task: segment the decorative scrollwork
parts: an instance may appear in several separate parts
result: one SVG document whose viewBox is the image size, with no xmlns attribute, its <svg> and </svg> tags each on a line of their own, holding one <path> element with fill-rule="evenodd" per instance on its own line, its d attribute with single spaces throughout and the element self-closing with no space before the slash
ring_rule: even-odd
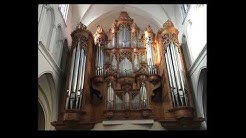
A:
<svg viewBox="0 0 246 138">
<path fill-rule="evenodd" d="M 132 22 L 133 20 L 134 19 L 130 18 L 127 12 L 123 11 L 123 13 L 122 11 L 118 19 L 116 20 L 122 20 L 120 21 L 124 20 L 122 21 L 128 21 Z"/>
<path fill-rule="evenodd" d="M 86 30 L 88 28 L 82 23 L 80 21 L 76 27 L 76 31 L 78 29 Z"/>
<path fill-rule="evenodd" d="M 129 60 L 132 61 L 132 52 L 130 51 L 121 51 L 119 54 L 120 58 L 119 56 L 119 62 L 121 62 L 125 57 Z"/>
</svg>

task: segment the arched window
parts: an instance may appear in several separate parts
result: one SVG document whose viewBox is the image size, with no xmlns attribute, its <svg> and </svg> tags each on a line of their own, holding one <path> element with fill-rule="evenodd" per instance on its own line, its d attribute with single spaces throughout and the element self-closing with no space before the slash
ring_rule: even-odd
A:
<svg viewBox="0 0 246 138">
<path fill-rule="evenodd" d="M 52 7 L 49 6 L 51 5 L 45 5 L 43 10 L 41 14 L 42 14 L 40 18 L 39 25 L 39 41 L 41 41 L 44 46 L 49 50 L 50 50 L 50 43 L 52 39 L 52 35 L 54 30 L 55 16 L 54 11 Z"/>
<path fill-rule="evenodd" d="M 69 4 L 59 4 L 58 8 L 60 11 L 65 22 L 66 24 L 68 12 L 69 8 Z"/>
</svg>

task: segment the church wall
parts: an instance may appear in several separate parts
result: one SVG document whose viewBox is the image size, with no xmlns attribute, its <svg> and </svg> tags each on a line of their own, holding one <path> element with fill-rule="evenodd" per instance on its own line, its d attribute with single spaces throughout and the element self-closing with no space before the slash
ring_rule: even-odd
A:
<svg viewBox="0 0 246 138">
<path fill-rule="evenodd" d="M 200 73 L 200 72 L 203 68 L 207 68 L 207 45 L 205 45 L 196 59 L 193 59 L 190 57 L 192 59 L 190 64 L 192 66 L 188 69 L 189 75 L 189 80 L 190 80 L 193 91 L 194 100 L 193 101 L 194 106 L 196 111 L 197 117 L 201 117 L 205 118 L 204 115 L 203 107 L 202 93 L 199 93 L 198 90 L 198 81 Z M 191 15 L 188 11 L 188 13 L 186 18 L 185 19 L 182 17 L 181 10 L 181 5 L 176 5 L 175 16 L 176 23 L 177 27 L 179 30 L 179 42 L 182 43 L 182 35 L 189 37 L 187 33 L 188 18 L 189 19 Z M 190 55 L 192 54 L 189 49 L 190 49 L 188 40 L 187 41 L 187 49 Z M 203 122 L 202 125 L 203 127 L 205 122 Z M 190 8 L 192 8 L 191 6 Z M 186 38 L 188 39 L 190 38 Z"/>
<path fill-rule="evenodd" d="M 187 28 L 189 28 L 190 24 L 189 21 L 190 19 L 193 23 L 198 21 L 193 19 L 196 19 L 192 16 L 198 16 L 198 15 L 195 15 L 195 13 L 193 9 L 195 9 L 197 5 L 195 4 L 191 4 L 187 14 L 186 17 L 183 17 L 181 9 L 181 4 L 179 4 L 175 6 L 175 24 L 179 30 L 179 34 L 178 39 L 179 37 L 179 42 L 182 43 L 182 37 L 184 34 L 187 38 L 187 41 L 188 47 L 187 47 L 190 53 L 191 63 L 192 64 L 194 63 L 196 59 L 198 54 L 201 52 L 203 47 L 205 47 L 205 45 L 202 45 L 196 46 L 199 47 L 199 50 L 194 53 L 191 53 L 193 49 L 194 49 L 194 46 L 191 46 L 189 36 Z M 200 16 L 204 15 L 203 14 L 199 14 L 199 15 Z M 207 21 L 207 19 L 204 19 L 204 21 Z M 197 48 L 195 47 L 195 48 L 196 50 Z"/>
<path fill-rule="evenodd" d="M 191 67 L 189 71 L 190 79 L 192 84 L 194 100 L 194 104 L 196 111 L 196 113 L 197 117 L 201 117 L 205 118 L 203 108 L 203 103 L 202 94 L 199 90 L 198 92 L 198 84 L 200 73 L 202 69 L 207 68 L 207 49 L 206 45 L 194 63 Z M 201 125 L 204 125 L 204 121 L 203 124 Z"/>
<path fill-rule="evenodd" d="M 54 59 L 57 58 L 62 58 L 62 53 L 63 43 L 61 49 L 58 49 L 57 44 L 57 35 L 61 35 L 62 37 L 62 41 L 66 40 L 67 38 L 68 44 L 68 46 L 71 45 L 71 35 L 70 37 L 71 29 L 71 24 L 72 12 L 70 9 L 68 12 L 68 16 L 66 24 L 62 17 L 62 15 L 58 8 L 58 4 L 39 4 L 38 7 L 38 77 L 39 77 L 46 73 L 51 73 L 54 81 L 55 89 L 54 93 L 50 94 L 46 94 L 46 99 L 43 93 L 42 95 L 39 89 L 39 93 L 40 97 L 39 101 L 44 107 L 44 112 L 46 112 L 46 118 L 51 118 L 45 121 L 46 129 L 47 130 L 52 130 L 56 129 L 49 123 L 58 119 L 58 105 L 60 92 L 62 88 L 61 85 L 61 79 L 62 75 L 61 70 L 60 63 L 56 63 L 61 59 Z M 47 22 L 52 22 L 51 28 L 52 32 L 52 34 L 48 37 L 43 37 L 50 40 L 49 46 L 44 44 L 48 40 L 40 40 L 41 36 L 45 35 L 43 30 L 48 28 L 48 26 Z M 52 20 L 46 18 L 48 14 L 45 14 L 45 10 L 49 7 L 52 11 L 54 13 L 50 15 Z M 61 26 L 62 34 L 57 34 L 57 30 L 58 26 Z M 61 56 L 55 56 L 54 53 L 59 55 Z"/>
<path fill-rule="evenodd" d="M 61 58 L 63 56 L 55 56 L 54 53 L 58 54 L 59 55 L 61 54 L 62 50 L 57 50 L 57 36 L 59 35 L 61 35 L 56 33 L 59 25 L 61 27 L 62 35 L 61 33 L 62 39 L 61 37 L 62 40 L 67 39 L 69 47 L 71 44 L 71 38 L 70 34 L 72 29 L 71 28 L 71 24 L 72 10 L 69 10 L 68 12 L 68 16 L 66 24 L 62 17 L 62 15 L 58 8 L 58 4 L 47 4 L 49 5 L 43 4 L 39 4 L 38 7 L 38 23 L 39 28 L 38 33 L 38 39 L 39 43 L 41 41 L 42 43 L 47 49 L 51 55 L 52 58 L 60 57 Z M 49 36 L 51 37 L 44 37 L 44 35 L 47 35 L 43 33 L 46 31 L 43 31 L 49 27 L 50 18 L 49 20 L 47 17 L 46 10 L 47 8 L 52 10 L 52 14 L 53 13 L 51 16 L 52 20 L 51 27 L 49 31 L 52 31 L 52 34 Z M 48 40 L 46 39 L 50 39 L 50 43 L 48 44 L 44 43 Z M 59 61 L 59 59 L 55 59 L 55 61 Z M 57 63 L 58 66 L 60 66 L 60 63 Z M 56 50 L 58 51 L 53 51 Z"/>
<path fill-rule="evenodd" d="M 38 76 L 39 78 L 46 73 L 48 73 L 52 74 L 53 80 L 54 80 L 55 90 L 53 91 L 54 93 L 47 92 L 49 88 L 43 88 L 43 89 L 46 94 L 42 94 L 39 91 L 38 93 L 42 95 L 39 96 L 40 100 L 42 106 L 43 103 L 44 107 L 45 105 L 44 112 L 46 112 L 46 118 L 51 118 L 47 120 L 46 119 L 45 125 L 47 126 L 46 129 L 54 129 L 54 127 L 49 123 L 51 122 L 55 120 L 57 120 L 58 114 L 58 91 L 56 91 L 60 89 L 59 80 L 60 75 L 60 70 L 56 69 L 59 68 L 54 66 L 54 60 L 52 64 L 52 62 L 51 58 L 43 53 L 42 52 L 44 51 L 40 50 L 43 48 L 40 48 L 38 52 Z M 41 47 L 40 45 L 39 47 Z M 50 119 L 50 122 L 49 121 Z"/>
</svg>

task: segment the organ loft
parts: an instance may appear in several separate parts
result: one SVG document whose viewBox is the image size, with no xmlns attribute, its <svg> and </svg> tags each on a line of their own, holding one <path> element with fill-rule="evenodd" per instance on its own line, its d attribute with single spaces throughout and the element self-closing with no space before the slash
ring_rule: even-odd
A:
<svg viewBox="0 0 246 138">
<path fill-rule="evenodd" d="M 165 21 L 162 27 L 156 33 L 152 30 L 150 25 L 142 28 L 145 32 L 141 33 L 139 28 L 132 18 L 126 12 L 122 12 L 112 25 L 107 34 L 102 26 L 98 25 L 96 32 L 91 33 L 83 23 L 79 23 L 75 29 L 71 34 L 72 38 L 72 46 L 68 53 L 66 79 L 65 88 L 63 92 L 63 97 L 59 104 L 60 108 L 58 120 L 51 123 L 57 130 L 92 130 L 99 122 L 104 126 L 117 124 L 117 122 L 131 120 L 136 121 L 136 125 L 147 125 L 157 121 L 164 129 L 195 129 L 199 127 L 204 118 L 196 118 L 194 115 L 194 108 L 192 105 L 192 98 L 190 90 L 190 85 L 187 80 L 183 57 L 178 39 L 179 31 L 170 20 Z"/>
</svg>

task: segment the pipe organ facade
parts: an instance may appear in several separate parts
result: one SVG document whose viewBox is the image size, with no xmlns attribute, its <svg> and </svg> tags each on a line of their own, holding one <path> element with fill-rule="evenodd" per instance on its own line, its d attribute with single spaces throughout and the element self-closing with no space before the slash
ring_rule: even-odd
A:
<svg viewBox="0 0 246 138">
<path fill-rule="evenodd" d="M 51 122 L 57 130 L 72 129 L 83 130 L 88 129 L 92 129 L 94 125 L 103 121 L 112 120 L 141 120 L 152 119 L 160 122 L 163 127 L 167 129 L 188 128 L 198 128 L 203 119 L 194 116 L 189 87 L 185 74 L 186 73 L 178 39 L 178 31 L 170 20 L 166 21 L 156 34 L 152 30 L 150 25 L 145 28 L 140 28 L 145 31 L 140 35 L 140 29 L 134 21 L 126 12 L 121 12 L 120 16 L 113 23 L 107 34 L 104 30 L 102 26 L 98 25 L 94 35 L 88 30 L 84 24 L 80 23 L 72 33 L 72 45 L 68 58 L 68 64 L 69 72 L 67 73 L 65 97 L 61 102 L 62 108 L 58 121 Z"/>
</svg>

